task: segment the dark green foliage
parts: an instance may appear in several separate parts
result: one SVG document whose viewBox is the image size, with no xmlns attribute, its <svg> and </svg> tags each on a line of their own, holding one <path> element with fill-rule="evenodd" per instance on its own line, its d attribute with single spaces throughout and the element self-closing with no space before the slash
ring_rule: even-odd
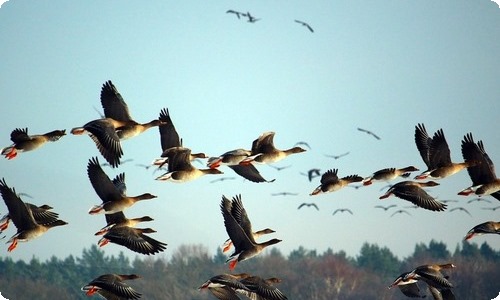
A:
<svg viewBox="0 0 500 300">
<path fill-rule="evenodd" d="M 491 299 L 498 295 L 500 287 L 494 278 L 500 278 L 500 252 L 493 249 L 485 243 L 479 246 L 465 241 L 458 245 L 452 256 L 444 243 L 432 241 L 428 245 L 416 244 L 414 253 L 410 257 L 400 260 L 387 248 L 365 243 L 360 250 L 360 254 L 355 258 L 348 257 L 344 251 L 335 252 L 329 248 L 323 253 L 301 247 L 292 251 L 286 258 L 275 246 L 259 256 L 247 261 L 240 262 L 236 268 L 235 273 L 245 272 L 265 278 L 277 277 L 283 280 L 277 287 L 291 299 L 325 300 L 330 299 L 406 299 L 397 288 L 389 290 L 387 286 L 404 271 L 409 271 L 419 265 L 431 263 L 454 263 L 457 267 L 447 272 L 449 279 L 455 286 L 453 290 L 458 299 Z M 14 262 L 11 258 L 0 258 L 0 291 L 5 298 L 18 300 L 29 299 L 97 299 L 97 296 L 89 298 L 79 289 L 98 275 L 106 273 L 139 274 L 141 278 L 128 283 L 143 295 L 142 299 L 197 299 L 206 300 L 215 298 L 207 292 L 196 290 L 202 283 L 212 276 L 223 273 L 229 273 L 228 265 L 224 263 L 226 256 L 218 249 L 213 257 L 203 245 L 182 245 L 166 258 L 166 253 L 153 256 L 137 256 L 132 263 L 123 253 L 116 256 L 108 256 L 93 244 L 89 249 L 83 249 L 81 259 L 70 256 L 64 259 L 53 257 L 44 262 L 34 257 L 27 263 L 23 261 Z"/>
</svg>

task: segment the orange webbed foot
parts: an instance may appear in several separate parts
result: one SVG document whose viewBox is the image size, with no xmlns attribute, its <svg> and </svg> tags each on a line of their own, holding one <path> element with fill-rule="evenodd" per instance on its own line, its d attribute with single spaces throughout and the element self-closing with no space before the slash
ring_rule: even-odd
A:
<svg viewBox="0 0 500 300">
<path fill-rule="evenodd" d="M 17 243 L 17 239 L 14 239 L 11 244 L 8 248 L 8 252 L 12 252 L 17 246 L 18 242 Z"/>
</svg>

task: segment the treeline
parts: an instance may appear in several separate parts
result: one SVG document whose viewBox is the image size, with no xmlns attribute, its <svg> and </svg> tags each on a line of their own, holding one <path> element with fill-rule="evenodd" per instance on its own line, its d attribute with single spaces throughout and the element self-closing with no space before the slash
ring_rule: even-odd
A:
<svg viewBox="0 0 500 300">
<path fill-rule="evenodd" d="M 286 257 L 275 247 L 259 257 L 238 264 L 236 271 L 248 273 L 266 278 L 271 277 L 279 277 L 283 281 L 277 287 L 291 299 L 327 300 L 338 299 L 408 299 L 396 288 L 391 290 L 387 288 L 397 276 L 421 264 L 453 262 L 457 267 L 446 274 L 455 286 L 454 291 L 457 299 L 492 299 L 499 295 L 500 289 L 500 251 L 495 251 L 486 242 L 479 246 L 465 241 L 451 253 L 443 242 L 430 241 L 429 245 L 417 244 L 412 255 L 402 260 L 395 256 L 388 248 L 366 243 L 362 247 L 358 256 L 349 258 L 344 251 L 334 252 L 330 249 L 321 254 L 301 247 L 293 251 Z M 212 276 L 228 272 L 228 267 L 225 263 L 226 257 L 219 249 L 214 256 L 202 245 L 184 245 L 175 250 L 169 259 L 162 255 L 136 257 L 132 262 L 122 253 L 117 257 L 107 255 L 93 244 L 89 249 L 84 249 L 81 257 L 70 256 L 64 259 L 53 257 L 42 263 L 36 257 L 27 263 L 21 260 L 15 262 L 9 258 L 0 258 L 0 291 L 3 296 L 11 300 L 34 299 L 88 299 L 80 288 L 99 275 L 106 273 L 137 274 L 143 277 L 128 283 L 143 295 L 141 299 L 215 299 L 211 294 L 196 290 L 200 285 Z"/>
</svg>

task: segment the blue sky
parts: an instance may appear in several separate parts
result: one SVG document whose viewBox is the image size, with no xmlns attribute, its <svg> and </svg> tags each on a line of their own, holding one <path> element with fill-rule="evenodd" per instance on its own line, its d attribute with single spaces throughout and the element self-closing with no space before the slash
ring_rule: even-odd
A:
<svg viewBox="0 0 500 300">
<path fill-rule="evenodd" d="M 167 107 L 186 147 L 215 156 L 236 148 L 250 148 L 252 141 L 264 131 L 274 131 L 276 148 L 289 148 L 299 141 L 307 141 L 312 149 L 275 164 L 290 167 L 279 172 L 268 166 L 257 166 L 265 178 L 277 181 L 258 185 L 239 178 L 211 184 L 215 176 L 181 184 L 153 180 L 159 174 L 136 165 L 149 163 L 162 153 L 157 128 L 122 143 L 125 159 L 134 159 L 116 169 L 104 168 L 110 178 L 124 171 L 129 195 L 151 192 L 159 197 L 126 210 L 127 217 L 152 216 L 156 221 L 145 224 L 159 231 L 151 236 L 169 245 L 163 255 L 168 257 L 182 244 L 203 244 L 212 254 L 227 237 L 219 207 L 222 194 L 231 197 L 240 194 L 255 229 L 270 227 L 283 242 L 275 246 L 285 254 L 301 246 L 322 252 L 328 248 L 356 257 L 364 241 L 388 247 L 401 258 L 412 254 L 416 242 L 445 241 L 452 252 L 470 228 L 487 220 L 498 220 L 499 212 L 481 209 L 500 205 L 497 199 L 487 198 L 492 203 L 467 203 L 467 199 L 455 194 L 472 183 L 465 171 L 444 180 L 429 192 L 440 199 L 459 199 L 448 207 L 464 206 L 473 216 L 458 211 L 434 212 L 410 209 L 411 216 L 395 215 L 373 208 L 377 205 L 397 204 L 399 210 L 412 203 L 393 197 L 381 201 L 383 182 L 361 189 L 347 188 L 334 193 L 312 197 L 308 195 L 319 183 L 319 177 L 310 182 L 300 173 L 316 167 L 324 171 L 338 167 L 340 176 L 355 174 L 365 177 L 381 168 L 414 166 L 425 169 L 413 139 L 415 124 L 424 122 L 430 134 L 443 127 L 454 161 L 461 161 L 460 143 L 465 133 L 472 132 L 476 140 L 482 140 L 493 162 L 500 164 L 497 113 L 500 109 L 498 82 L 500 75 L 500 17 L 498 5 L 490 1 L 286 1 L 218 1 L 209 3 L 201 1 L 103 1 L 7 1 L 0 10 L 0 100 L 0 148 L 10 145 L 9 134 L 14 128 L 25 127 L 33 134 L 80 126 L 98 117 L 100 87 L 107 80 L 112 80 L 128 104 L 133 117 L 141 123 L 157 118 L 161 109 Z M 104 225 L 104 217 L 87 214 L 89 207 L 100 202 L 86 175 L 86 164 L 93 155 L 104 161 L 89 137 L 69 135 L 34 152 L 22 153 L 14 160 L 0 159 L 1 175 L 9 185 L 34 197 L 22 199 L 37 204 L 50 204 L 69 225 L 55 229 L 39 239 L 20 245 L 12 254 L 0 248 L 0 257 L 23 258 L 77 255 L 99 240 L 92 234 Z M 251 13 L 262 20 L 252 24 L 225 13 L 229 9 Z M 492 235 L 472 239 L 500 250 L 500 241 Z M 136 254 L 112 243 L 103 248 L 107 254 Z M 296 208 L 303 202 L 316 202 L 320 210 Z M 358 131 L 358 127 L 370 129 L 381 137 L 381 141 Z M 350 208 L 355 214 L 331 214 L 336 208 Z M 316 30 L 313 34 L 293 19 L 306 21 Z M 350 151 L 349 155 L 337 160 L 324 156 Z M 296 196 L 270 196 L 283 191 L 300 193 Z M 231 169 L 220 167 L 225 176 L 236 176 Z M 11 227 L 6 234 L 10 237 L 15 231 Z M 0 204 L 1 214 L 7 210 Z"/>
</svg>

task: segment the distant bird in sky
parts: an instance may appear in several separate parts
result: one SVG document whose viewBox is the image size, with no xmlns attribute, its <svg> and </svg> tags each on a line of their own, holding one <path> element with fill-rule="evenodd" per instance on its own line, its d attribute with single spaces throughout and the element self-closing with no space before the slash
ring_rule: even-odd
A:
<svg viewBox="0 0 500 300">
<path fill-rule="evenodd" d="M 246 14 L 244 13 L 233 10 L 227 10 L 226 13 L 230 13 L 235 14 L 238 18 L 239 20 L 241 16 L 246 16 Z"/>
<path fill-rule="evenodd" d="M 235 177 L 222 177 L 218 178 L 214 180 L 210 181 L 210 183 L 212 183 L 228 180 L 233 180 L 237 178 Z"/>
<path fill-rule="evenodd" d="M 123 164 L 127 162 L 133 161 L 133 159 L 127 159 L 123 160 L 119 163 L 122 164 Z M 101 163 L 101 166 L 107 166 L 111 167 L 111 164 L 106 162 L 107 163 Z"/>
<path fill-rule="evenodd" d="M 464 239 L 468 240 L 475 236 L 485 234 L 500 234 L 500 222 L 490 221 L 475 225 L 466 235 Z"/>
<path fill-rule="evenodd" d="M 311 207 L 311 206 L 315 208 L 319 211 L 319 210 L 318 206 L 314 203 L 304 203 L 300 204 L 297 208 L 298 209 L 300 209 L 305 206 L 307 207 Z"/>
<path fill-rule="evenodd" d="M 440 200 L 440 202 L 445 203 L 456 202 L 460 202 L 457 200 Z"/>
<path fill-rule="evenodd" d="M 294 20 L 295 22 L 300 24 L 308 28 L 310 32 L 312 32 L 313 34 L 314 31 L 311 26 L 307 23 L 299 20 Z"/>
<path fill-rule="evenodd" d="M 342 213 L 347 212 L 351 214 L 352 216 L 353 214 L 353 213 L 350 209 L 344 208 L 339 208 L 341 209 L 336 209 L 332 214 L 332 216 L 339 212 Z"/>
<path fill-rule="evenodd" d="M 497 207 L 487 207 L 481 208 L 485 210 L 489 210 L 496 211 L 498 209 L 500 209 L 500 206 L 495 206 Z"/>
<path fill-rule="evenodd" d="M 142 167 L 146 169 L 147 170 L 152 166 L 154 165 L 137 164 L 135 165 L 141 167 Z"/>
<path fill-rule="evenodd" d="M 309 144 L 307 142 L 303 141 L 301 141 L 297 142 L 294 146 L 298 146 L 302 145 L 306 147 L 310 150 L 311 148 Z"/>
<path fill-rule="evenodd" d="M 399 210 L 395 211 L 395 212 L 391 214 L 391 218 L 392 217 L 397 214 L 403 214 L 403 213 L 407 214 L 411 216 L 411 214 L 405 210 Z"/>
<path fill-rule="evenodd" d="M 323 154 L 327 157 L 334 158 L 334 159 L 338 159 L 343 157 L 351 153 L 349 151 L 338 155 Z"/>
<path fill-rule="evenodd" d="M 491 201 L 487 199 L 481 197 L 477 197 L 473 199 L 467 201 L 467 203 L 478 202 L 486 202 L 491 203 Z"/>
<path fill-rule="evenodd" d="M 276 166 L 269 164 L 269 166 L 277 170 L 278 171 L 284 170 L 285 169 L 291 167 L 291 165 L 284 166 L 278 167 L 280 166 Z"/>
<path fill-rule="evenodd" d="M 472 217 L 472 216 L 467 209 L 466 209 L 462 207 L 457 207 L 450 209 L 449 212 L 456 211 L 454 210 L 459 210 L 463 211 L 468 214 L 468 215 Z"/>
<path fill-rule="evenodd" d="M 417 148 L 424 162 L 427 165 L 428 169 L 413 179 L 424 179 L 428 178 L 435 179 L 441 179 L 455 174 L 458 172 L 476 164 L 476 160 L 466 160 L 465 162 L 457 163 L 453 163 L 451 160 L 450 150 L 443 131 L 442 128 L 435 132 L 432 138 L 428 135 L 424 124 L 417 124 L 415 127 L 415 132 L 414 137 Z"/>
<path fill-rule="evenodd" d="M 246 17 L 248 18 L 248 22 L 253 23 L 254 23 L 260 20 L 260 18 L 256 18 L 249 13 L 251 12 L 247 12 Z"/>
<path fill-rule="evenodd" d="M 377 135 L 371 131 L 364 129 L 360 128 L 356 128 L 358 129 L 358 131 L 364 132 L 370 135 L 371 135 L 378 140 L 382 139 Z"/>
<path fill-rule="evenodd" d="M 302 172 L 299 174 L 301 174 L 308 177 L 309 181 L 311 182 L 313 178 L 320 176 L 321 175 L 320 171 L 321 173 L 320 169 L 314 168 L 309 170 L 308 170 L 307 174 Z"/>
<path fill-rule="evenodd" d="M 270 195 L 275 196 L 286 196 L 290 195 L 291 196 L 295 196 L 299 194 L 297 193 L 285 192 L 281 192 L 279 193 L 273 193 Z"/>
<path fill-rule="evenodd" d="M 380 208 L 384 210 L 385 211 L 386 211 L 391 208 L 393 207 L 397 207 L 397 205 L 393 204 L 394 205 L 384 206 L 378 205 L 374 206 L 376 208 Z"/>
<path fill-rule="evenodd" d="M 10 138 L 13 144 L 5 148 L 1 149 L 1 155 L 3 155 L 9 160 L 14 159 L 18 153 L 22 152 L 26 152 L 34 150 L 44 145 L 48 142 L 54 142 L 59 140 L 62 136 L 66 135 L 65 130 L 56 130 L 43 134 L 32 135 L 28 135 L 28 128 L 21 129 L 16 127 L 11 133 Z"/>
</svg>

